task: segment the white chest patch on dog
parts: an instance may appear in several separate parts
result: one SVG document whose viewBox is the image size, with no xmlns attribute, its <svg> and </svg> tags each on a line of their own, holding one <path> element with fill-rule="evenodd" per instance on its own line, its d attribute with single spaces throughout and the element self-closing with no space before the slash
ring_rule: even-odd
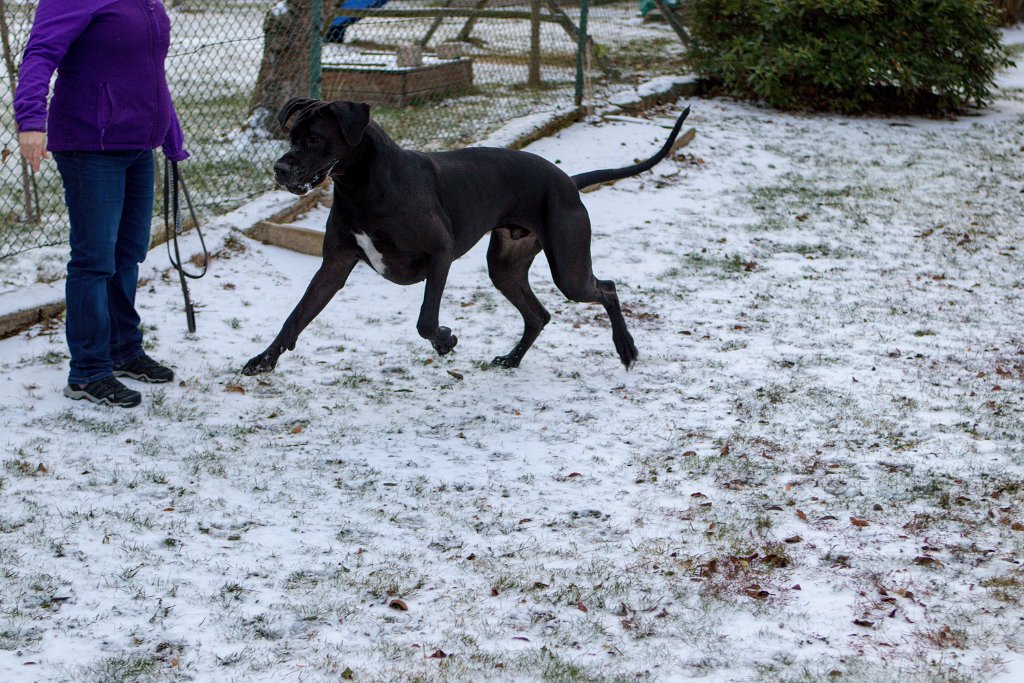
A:
<svg viewBox="0 0 1024 683">
<path fill-rule="evenodd" d="M 353 233 L 358 244 L 363 251 L 375 271 L 382 275 L 385 275 L 386 269 L 382 254 L 377 250 L 369 236 L 364 233 Z"/>
</svg>

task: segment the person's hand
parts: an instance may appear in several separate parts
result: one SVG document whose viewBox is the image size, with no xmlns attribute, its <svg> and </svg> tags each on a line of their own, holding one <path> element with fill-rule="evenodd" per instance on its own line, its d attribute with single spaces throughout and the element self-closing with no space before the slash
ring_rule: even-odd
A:
<svg viewBox="0 0 1024 683">
<path fill-rule="evenodd" d="M 46 133 L 39 131 L 27 131 L 19 133 L 19 141 L 20 151 L 22 155 L 36 172 L 39 171 L 42 159 L 48 159 L 49 155 L 46 149 Z"/>
</svg>

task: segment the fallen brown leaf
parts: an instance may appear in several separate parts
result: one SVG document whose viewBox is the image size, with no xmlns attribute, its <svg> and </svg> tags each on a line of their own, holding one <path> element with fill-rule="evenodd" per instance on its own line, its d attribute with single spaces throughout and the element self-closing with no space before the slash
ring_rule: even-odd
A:
<svg viewBox="0 0 1024 683">
<path fill-rule="evenodd" d="M 770 592 L 761 588 L 759 585 L 755 584 L 754 585 L 744 588 L 743 592 L 749 597 L 759 600 L 764 600 L 771 596 Z"/>
</svg>

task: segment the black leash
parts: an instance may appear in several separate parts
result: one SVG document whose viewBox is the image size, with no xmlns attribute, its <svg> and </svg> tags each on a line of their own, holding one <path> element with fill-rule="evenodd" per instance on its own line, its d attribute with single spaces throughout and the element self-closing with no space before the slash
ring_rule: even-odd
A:
<svg viewBox="0 0 1024 683">
<path fill-rule="evenodd" d="M 177 162 L 166 160 L 164 170 L 164 186 L 163 190 L 165 235 L 169 259 L 173 268 L 178 272 L 183 295 L 188 329 L 190 333 L 196 332 L 195 314 L 187 284 L 187 278 L 200 279 L 206 274 L 209 263 L 209 254 L 184 178 L 179 170 Z M 183 266 L 178 241 L 179 236 L 182 232 L 182 227 L 180 211 L 179 187 L 184 196 L 195 230 L 199 237 L 203 252 L 203 263 L 201 272 L 197 274 L 188 272 Z M 173 214 L 173 233 L 171 227 L 171 218 Z M 173 241 L 173 255 L 170 249 Z"/>
</svg>

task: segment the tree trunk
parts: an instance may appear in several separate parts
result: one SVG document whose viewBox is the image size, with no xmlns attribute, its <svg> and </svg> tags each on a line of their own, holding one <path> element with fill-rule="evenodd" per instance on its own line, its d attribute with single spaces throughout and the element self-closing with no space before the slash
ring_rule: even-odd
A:
<svg viewBox="0 0 1024 683">
<path fill-rule="evenodd" d="M 1007 27 L 1013 25 L 1024 19 L 1024 0 L 994 0 L 994 4 L 997 6 L 1002 24 Z"/>
<path fill-rule="evenodd" d="M 292 97 L 308 97 L 310 92 L 310 66 L 313 0 L 282 0 L 267 12 L 264 22 L 264 51 L 257 82 L 251 98 L 249 127 L 265 130 L 275 136 L 283 136 L 275 117 L 285 102 Z M 334 0 L 323 0 L 323 18 L 329 17 Z"/>
<path fill-rule="evenodd" d="M 5 0 L 0 0 L 0 41 L 3 51 L 6 70 L 12 96 L 16 89 L 17 83 L 17 68 L 15 64 L 10 37 L 10 33 L 7 21 L 7 12 Z M 33 201 L 32 182 L 31 170 L 26 160 L 21 156 L 20 161 L 22 180 L 22 188 L 24 208 L 24 219 L 28 222 L 39 222 L 38 209 Z"/>
</svg>

